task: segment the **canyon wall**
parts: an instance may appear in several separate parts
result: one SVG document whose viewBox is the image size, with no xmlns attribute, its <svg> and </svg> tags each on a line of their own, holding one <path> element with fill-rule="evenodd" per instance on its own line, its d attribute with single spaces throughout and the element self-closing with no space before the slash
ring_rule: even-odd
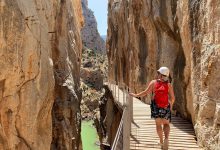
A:
<svg viewBox="0 0 220 150">
<path fill-rule="evenodd" d="M 80 79 L 81 53 L 82 47 L 81 34 L 80 30 L 83 24 L 83 19 L 80 0 L 65 0 L 61 1 L 61 5 L 57 8 L 56 22 L 55 26 L 56 36 L 53 42 L 54 47 L 53 52 L 54 67 L 55 79 L 55 102 L 53 106 L 53 132 L 52 149 L 69 149 L 78 150 L 81 145 L 81 139 L 80 135 L 81 131 L 81 116 L 80 105 L 82 96 L 80 86 Z"/>
<path fill-rule="evenodd" d="M 109 79 L 117 81 L 118 84 L 125 83 L 129 86 L 132 91 L 139 92 L 145 89 L 150 80 L 154 79 L 156 75 L 156 70 L 161 66 L 166 66 L 170 68 L 173 79 L 173 84 L 175 92 L 176 100 L 174 108 L 183 117 L 193 122 L 199 145 L 208 149 L 215 149 L 220 146 L 220 133 L 219 129 L 220 125 L 220 87 L 219 83 L 220 75 L 219 71 L 220 61 L 220 1 L 216 0 L 187 0 L 183 1 L 163 0 L 109 0 L 108 9 L 108 27 L 107 50 L 109 65 Z"/>
<path fill-rule="evenodd" d="M 80 101 L 79 78 L 79 73 L 82 43 L 80 36 L 80 29 L 83 24 L 83 20 L 80 0 L 49 0 L 45 1 L 31 0 L 26 1 L 22 0 L 0 0 L 0 96 L 0 149 L 15 149 L 22 150 L 31 149 L 35 150 L 39 149 L 43 150 L 56 149 L 78 149 L 80 142 L 80 112 L 79 107 Z"/>
<path fill-rule="evenodd" d="M 106 53 L 106 49 L 105 42 L 101 37 L 98 31 L 97 27 L 97 23 L 96 19 L 92 10 L 88 8 L 88 0 L 81 0 L 82 3 L 83 15 L 85 19 L 85 23 L 83 28 L 82 29 L 81 33 L 82 37 L 83 45 L 90 49 L 94 50 L 95 52 L 102 53 L 102 54 Z"/>
</svg>

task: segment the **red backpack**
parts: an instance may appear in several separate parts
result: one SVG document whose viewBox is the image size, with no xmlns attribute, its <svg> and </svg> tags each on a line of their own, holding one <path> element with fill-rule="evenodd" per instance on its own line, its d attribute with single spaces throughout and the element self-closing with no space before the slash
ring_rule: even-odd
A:
<svg viewBox="0 0 220 150">
<path fill-rule="evenodd" d="M 169 88 L 168 86 L 168 82 L 164 82 L 160 81 L 157 80 L 154 86 L 154 99 L 157 106 L 157 107 L 162 108 L 166 108 L 168 105 L 169 104 L 168 99 L 168 92 Z"/>
</svg>

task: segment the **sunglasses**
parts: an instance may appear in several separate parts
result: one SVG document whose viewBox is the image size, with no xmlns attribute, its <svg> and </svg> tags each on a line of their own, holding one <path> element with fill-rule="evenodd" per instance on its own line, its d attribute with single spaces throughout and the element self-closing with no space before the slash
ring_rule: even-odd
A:
<svg viewBox="0 0 220 150">
<path fill-rule="evenodd" d="M 164 75 L 157 71 L 158 76 L 159 75 L 163 75 L 161 76 L 166 77 L 168 76 Z"/>
</svg>

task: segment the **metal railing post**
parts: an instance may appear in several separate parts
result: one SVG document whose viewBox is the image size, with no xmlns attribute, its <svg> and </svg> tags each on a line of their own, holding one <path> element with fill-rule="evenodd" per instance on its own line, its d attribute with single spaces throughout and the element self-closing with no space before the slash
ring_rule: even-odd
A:
<svg viewBox="0 0 220 150">
<path fill-rule="evenodd" d="M 114 94 L 113 91 L 113 87 L 114 89 L 113 85 L 113 81 L 111 81 L 111 88 L 112 94 Z"/>
<path fill-rule="evenodd" d="M 123 122 L 123 150 L 130 150 L 130 140 L 131 124 L 130 109 L 131 109 L 130 107 L 131 97 L 127 92 L 126 95 L 126 105 L 124 109 L 125 113 L 125 114 Z"/>
<path fill-rule="evenodd" d="M 114 93 L 116 101 L 117 101 L 116 92 L 116 82 L 114 80 Z"/>
<path fill-rule="evenodd" d="M 115 89 L 114 88 L 115 97 L 116 101 L 118 101 L 117 97 L 115 96 L 117 96 L 116 91 L 117 93 L 116 85 L 116 81 L 114 81 L 114 85 Z"/>
<path fill-rule="evenodd" d="M 131 121 L 133 121 L 133 98 L 134 97 L 130 96 L 130 113 Z M 131 92 L 133 92 L 132 88 L 130 91 Z"/>
<path fill-rule="evenodd" d="M 112 79 L 112 92 L 114 98 L 114 81 Z"/>
<path fill-rule="evenodd" d="M 118 89 L 117 91 L 118 93 L 117 92 L 118 98 L 119 102 L 120 101 L 119 96 L 119 82 L 117 88 Z"/>
<path fill-rule="evenodd" d="M 129 98 L 130 104 L 130 116 L 132 122 L 133 120 L 133 97 L 129 95 L 131 97 Z"/>
<path fill-rule="evenodd" d="M 114 81 L 112 79 L 112 92 L 114 98 Z"/>
<path fill-rule="evenodd" d="M 123 83 L 122 87 L 123 85 L 123 107 L 125 103 L 125 84 Z"/>
</svg>

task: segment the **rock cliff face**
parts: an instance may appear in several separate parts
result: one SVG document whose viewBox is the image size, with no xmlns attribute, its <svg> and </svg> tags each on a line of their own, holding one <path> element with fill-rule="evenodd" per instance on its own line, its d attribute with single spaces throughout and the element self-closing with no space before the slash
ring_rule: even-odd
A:
<svg viewBox="0 0 220 150">
<path fill-rule="evenodd" d="M 220 144 L 220 133 L 219 129 L 220 125 L 219 119 L 220 115 L 220 85 L 218 84 L 220 77 L 219 69 L 220 63 L 220 1 L 216 0 L 188 0 L 184 1 L 160 0 L 109 0 L 108 11 L 108 25 L 107 52 L 109 60 L 109 78 L 115 80 L 119 83 L 125 82 L 133 91 L 138 92 L 146 88 L 147 83 L 155 77 L 157 69 L 161 66 L 167 66 L 170 68 L 176 97 L 175 108 L 182 116 L 191 120 L 195 128 L 199 144 L 210 149 L 216 149 Z"/>
<path fill-rule="evenodd" d="M 88 49 L 85 47 L 83 47 L 82 54 L 82 59 L 80 73 L 81 81 L 82 97 L 81 106 L 81 110 L 82 120 L 87 119 L 85 120 L 93 119 L 93 120 L 97 117 L 99 117 L 99 112 L 98 108 L 100 99 L 103 94 L 103 82 L 107 77 L 107 72 L 108 68 L 107 63 L 108 65 L 107 59 L 107 55 L 96 53 L 92 50 Z"/>
<path fill-rule="evenodd" d="M 45 1 L 31 0 L 26 1 L 22 0 L 1 0 L 0 5 L 0 96 L 0 149 L 16 149 L 20 150 L 33 149 L 33 150 L 40 149 L 44 150 L 55 149 L 78 149 L 80 138 L 79 132 L 80 123 L 79 119 L 80 115 L 79 105 L 80 101 L 79 78 L 79 73 L 81 52 L 82 44 L 81 46 L 80 29 L 83 23 L 83 20 L 80 0 L 61 0 L 63 1 L 49 0 Z"/>
<path fill-rule="evenodd" d="M 81 101 L 80 78 L 81 55 L 82 45 L 80 30 L 82 26 L 82 15 L 81 4 L 80 0 L 67 0 L 65 1 L 61 1 L 61 3 L 58 7 L 57 17 L 55 29 L 57 34 L 55 40 L 52 45 L 54 45 L 53 54 L 54 65 L 55 79 L 55 102 L 53 106 L 53 132 L 52 149 L 72 149 L 76 150 L 82 148 L 79 148 L 81 141 L 80 135 L 81 129 L 81 120 L 80 105 Z"/>
<path fill-rule="evenodd" d="M 100 53 L 106 53 L 105 42 L 101 37 L 97 29 L 97 22 L 95 17 L 91 9 L 88 8 L 88 0 L 80 0 L 82 1 L 83 15 L 85 19 L 85 23 L 83 28 L 81 32 L 83 43 L 88 48 Z"/>
</svg>

